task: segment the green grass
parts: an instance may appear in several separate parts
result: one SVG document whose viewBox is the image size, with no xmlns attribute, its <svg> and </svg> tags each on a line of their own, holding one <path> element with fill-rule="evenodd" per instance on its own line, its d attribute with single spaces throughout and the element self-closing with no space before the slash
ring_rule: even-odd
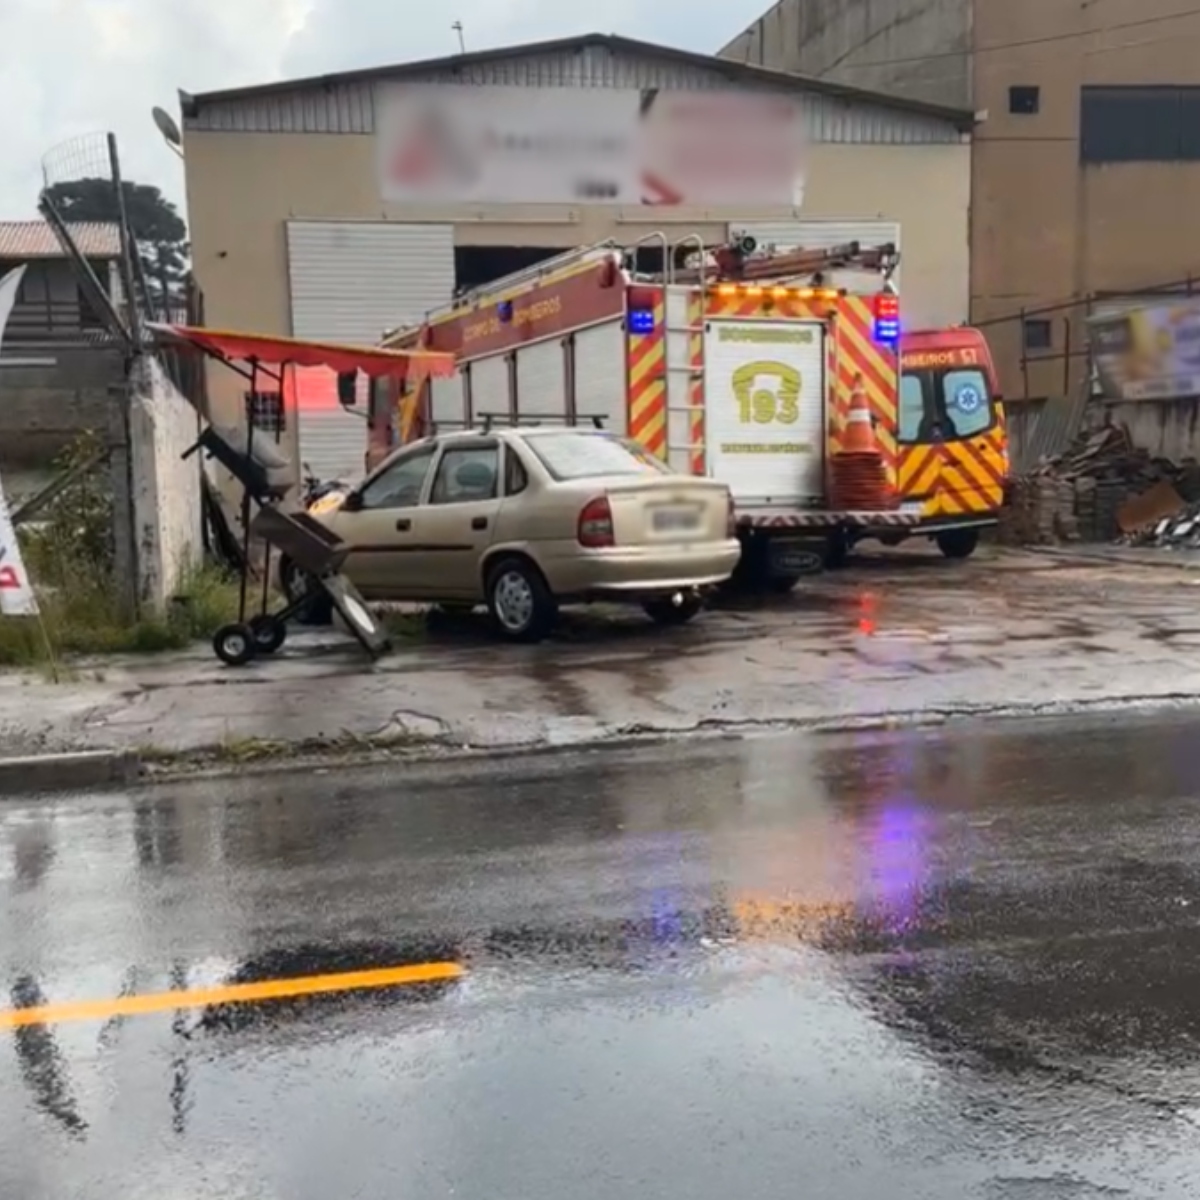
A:
<svg viewBox="0 0 1200 1200">
<path fill-rule="evenodd" d="M 197 569 L 187 577 L 165 615 L 130 622 L 120 605 L 121 588 L 116 587 L 112 537 L 114 522 L 110 482 L 104 468 L 87 471 L 47 506 L 34 525 L 18 530 L 22 551 L 38 600 L 41 619 L 0 617 L 0 666 L 49 667 L 56 676 L 60 662 L 81 656 L 129 653 L 149 654 L 185 647 L 194 640 L 211 636 L 217 628 L 235 617 L 238 601 L 238 582 L 213 567 Z M 84 433 L 53 464 L 59 472 L 97 461 L 103 442 L 93 433 Z"/>
<path fill-rule="evenodd" d="M 0 617 L 0 666 L 39 667 L 52 665 L 56 660 L 82 656 L 118 654 L 150 654 L 184 648 L 197 639 L 211 637 L 217 628 L 237 616 L 238 581 L 211 567 L 192 572 L 165 616 L 129 622 L 120 612 L 115 588 L 100 571 L 90 575 L 77 564 L 74 574 L 47 570 L 48 563 L 36 553 L 30 555 L 29 569 L 34 579 L 42 619 Z"/>
</svg>

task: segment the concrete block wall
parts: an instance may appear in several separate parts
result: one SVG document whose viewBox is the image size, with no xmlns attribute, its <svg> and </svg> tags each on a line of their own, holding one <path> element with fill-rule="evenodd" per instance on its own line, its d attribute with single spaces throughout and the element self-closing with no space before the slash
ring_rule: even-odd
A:
<svg viewBox="0 0 1200 1200">
<path fill-rule="evenodd" d="M 23 349 L 19 358 L 12 354 L 0 360 L 0 467 L 36 467 L 47 463 L 84 431 L 102 432 L 108 427 L 112 388 L 120 386 L 125 376 L 121 352 L 108 348 L 79 347 L 41 350 Z"/>
</svg>

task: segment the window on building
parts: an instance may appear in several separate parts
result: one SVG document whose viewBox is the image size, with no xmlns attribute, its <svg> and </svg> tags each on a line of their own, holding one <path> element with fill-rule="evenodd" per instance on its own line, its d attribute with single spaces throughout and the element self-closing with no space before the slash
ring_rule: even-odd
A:
<svg viewBox="0 0 1200 1200">
<path fill-rule="evenodd" d="M 1047 350 L 1052 349 L 1053 340 L 1052 335 L 1052 325 L 1049 319 L 1025 319 L 1023 329 L 1023 341 L 1025 350 Z"/>
<path fill-rule="evenodd" d="M 504 246 L 457 246 L 455 250 L 455 266 L 457 289 L 460 293 L 485 285 L 507 274 L 530 267 L 562 253 L 562 249 L 538 247 Z"/>
<path fill-rule="evenodd" d="M 275 437 L 281 436 L 286 431 L 286 417 L 281 395 L 278 391 L 258 391 L 245 394 L 252 427 Z"/>
<path fill-rule="evenodd" d="M 1019 115 L 1034 115 L 1040 111 L 1040 87 L 1020 85 L 1009 87 L 1009 113 Z"/>
<path fill-rule="evenodd" d="M 1096 86 L 1081 88 L 1080 133 L 1080 161 L 1092 164 L 1142 162 L 1200 161 L 1200 86 Z"/>
</svg>

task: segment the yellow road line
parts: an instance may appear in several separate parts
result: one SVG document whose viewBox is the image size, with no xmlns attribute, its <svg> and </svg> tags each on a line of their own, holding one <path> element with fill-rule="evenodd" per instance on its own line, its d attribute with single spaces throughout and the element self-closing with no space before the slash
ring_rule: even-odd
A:
<svg viewBox="0 0 1200 1200">
<path fill-rule="evenodd" d="M 0 1011 L 0 1029 L 75 1021 L 91 1021 L 214 1005 L 252 1002 L 452 980 L 464 975 L 464 967 L 454 962 L 434 962 L 389 968 L 271 980 L 261 982 L 56 1004 Z"/>
</svg>

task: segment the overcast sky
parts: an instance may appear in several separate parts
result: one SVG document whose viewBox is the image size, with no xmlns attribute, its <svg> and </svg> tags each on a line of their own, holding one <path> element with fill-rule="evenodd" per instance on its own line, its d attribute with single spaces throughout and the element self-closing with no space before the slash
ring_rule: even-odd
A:
<svg viewBox="0 0 1200 1200">
<path fill-rule="evenodd" d="M 0 220 L 33 217 L 47 150 L 99 130 L 117 133 L 126 177 L 162 187 L 177 203 L 182 201 L 182 168 L 156 134 L 148 113 L 155 103 L 177 112 L 177 89 L 196 92 L 446 55 L 458 49 L 452 21 L 462 20 L 468 50 L 601 31 L 713 53 L 770 6 L 770 0 L 723 0 L 707 5 L 691 0 L 607 0 L 599 5 L 574 5 L 556 0 L 243 0 L 0 0 Z M 51 156 L 57 172 L 77 175 L 97 160 L 86 137 L 82 149 Z"/>
</svg>

